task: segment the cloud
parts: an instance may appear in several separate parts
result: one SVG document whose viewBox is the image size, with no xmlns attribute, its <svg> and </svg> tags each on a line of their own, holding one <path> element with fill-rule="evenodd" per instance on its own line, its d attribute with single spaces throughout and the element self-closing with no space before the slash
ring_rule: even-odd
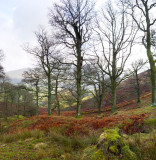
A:
<svg viewBox="0 0 156 160">
<path fill-rule="evenodd" d="M 48 16 L 47 18 L 48 11 L 48 7 L 52 6 L 52 1 L 50 0 L 35 0 L 31 1 L 25 0 L 1 0 L 0 5 L 0 35 L 1 33 L 0 40 L 0 49 L 4 49 L 5 59 L 3 63 L 4 67 L 7 71 L 10 70 L 18 69 L 27 67 L 31 66 L 34 62 L 31 56 L 24 52 L 21 46 L 25 43 L 27 42 L 34 43 L 35 39 L 34 32 L 39 29 L 38 28 L 39 25 L 48 26 Z"/>
<path fill-rule="evenodd" d="M 51 0 L 34 0 L 30 2 L 31 1 L 25 0 L 21 0 L 23 1 L 17 4 L 16 9 L 13 15 L 14 25 L 14 29 L 17 33 L 19 37 L 26 40 L 31 38 L 34 33 L 37 29 L 40 24 L 43 25 L 48 25 L 48 19 L 47 15 L 48 11 L 48 6 L 49 8 L 51 4 Z"/>
</svg>

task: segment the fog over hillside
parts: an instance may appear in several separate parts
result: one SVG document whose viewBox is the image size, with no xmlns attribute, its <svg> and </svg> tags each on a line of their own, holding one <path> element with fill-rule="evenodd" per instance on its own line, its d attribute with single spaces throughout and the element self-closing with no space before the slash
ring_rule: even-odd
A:
<svg viewBox="0 0 156 160">
<path fill-rule="evenodd" d="M 6 75 L 10 78 L 12 83 L 16 84 L 21 82 L 22 78 L 23 78 L 22 75 L 25 71 L 29 70 L 31 68 L 22 68 L 22 69 L 10 71 L 5 73 L 7 74 Z"/>
</svg>

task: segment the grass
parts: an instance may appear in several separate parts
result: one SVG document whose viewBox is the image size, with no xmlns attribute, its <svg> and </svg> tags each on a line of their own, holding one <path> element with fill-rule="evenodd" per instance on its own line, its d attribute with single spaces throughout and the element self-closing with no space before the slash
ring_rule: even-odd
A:
<svg viewBox="0 0 156 160">
<path fill-rule="evenodd" d="M 144 133 L 134 134 L 134 135 L 129 137 L 127 141 L 129 143 L 130 147 L 134 153 L 136 153 L 138 160 L 148 160 L 146 159 L 155 160 L 156 158 L 156 151 L 155 153 L 156 149 L 156 130 L 153 130 L 153 131 L 147 134 L 148 133 Z"/>
<path fill-rule="evenodd" d="M 16 133 L 14 133 L 4 134 L 0 136 L 0 142 L 5 143 L 9 143 L 21 140 L 24 140 L 30 138 L 35 138 L 39 139 L 40 138 L 44 136 L 42 135 L 44 135 L 42 131 L 36 130 L 27 130 L 23 131 L 20 131 Z"/>
<path fill-rule="evenodd" d="M 87 136 L 83 136 L 76 134 L 70 137 L 64 134 L 63 130 L 62 129 L 58 130 L 54 130 L 54 129 L 49 133 L 49 137 L 48 137 L 51 143 L 54 144 L 54 143 L 58 144 L 63 148 L 64 152 L 71 153 L 74 151 L 79 151 L 77 150 L 83 149 L 90 145 L 95 145 L 97 143 L 99 135 L 98 133 L 92 132 L 88 135 Z"/>
</svg>

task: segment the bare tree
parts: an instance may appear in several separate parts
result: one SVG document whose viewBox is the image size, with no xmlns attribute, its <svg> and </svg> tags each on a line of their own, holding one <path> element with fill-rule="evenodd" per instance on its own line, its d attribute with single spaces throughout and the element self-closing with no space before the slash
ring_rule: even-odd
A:
<svg viewBox="0 0 156 160">
<path fill-rule="evenodd" d="M 39 114 L 39 89 L 40 91 L 39 83 L 43 75 L 41 71 L 43 69 L 39 68 L 33 68 L 35 69 L 30 69 L 27 71 L 25 71 L 23 75 L 24 79 L 22 81 L 32 86 L 33 87 L 35 87 L 35 91 L 36 103 L 36 114 L 38 118 Z"/>
<path fill-rule="evenodd" d="M 152 26 L 153 28 L 156 22 L 156 18 L 152 16 L 152 10 L 154 13 L 154 9 L 156 6 L 156 2 L 153 0 L 137 0 L 133 1 L 129 0 L 123 0 L 124 3 L 129 7 L 130 7 L 131 11 L 130 13 L 137 25 L 140 30 L 141 31 L 145 34 L 144 35 L 142 38 L 142 42 L 145 48 L 146 48 L 147 56 L 149 61 L 151 73 L 152 94 L 152 106 L 155 106 L 156 104 L 156 68 L 155 64 L 156 60 L 155 61 L 155 56 L 152 51 L 152 41 L 153 43 L 152 34 Z"/>
<path fill-rule="evenodd" d="M 136 61 L 131 64 L 132 68 L 132 71 L 135 78 L 134 77 L 135 82 L 133 83 L 133 87 L 134 85 L 136 90 L 137 96 L 137 103 L 140 103 L 141 99 L 140 101 L 140 93 L 141 95 L 140 90 L 140 83 L 141 79 L 139 77 L 138 72 L 144 67 L 147 62 L 147 61 L 142 60 L 144 59 L 140 59 Z"/>
<path fill-rule="evenodd" d="M 50 14 L 50 24 L 55 28 L 57 32 L 56 37 L 58 39 L 59 43 L 63 44 L 69 49 L 71 49 L 72 53 L 76 59 L 76 63 L 72 62 L 76 68 L 76 73 L 77 103 L 77 116 L 81 116 L 82 90 L 82 67 L 84 59 L 85 47 L 91 36 L 92 32 L 91 26 L 91 22 L 93 18 L 93 16 L 95 16 L 93 9 L 93 4 L 88 0 L 61 0 L 60 4 L 55 4 L 53 9 L 51 9 Z"/>
<path fill-rule="evenodd" d="M 57 55 L 56 61 L 58 62 L 54 69 L 52 76 L 53 85 L 54 91 L 54 107 L 53 109 L 57 108 L 58 114 L 59 117 L 60 115 L 60 92 L 62 92 L 62 89 L 63 85 L 65 82 L 67 74 L 67 72 L 66 72 L 68 68 L 67 65 L 63 64 L 62 65 L 63 59 L 61 55 L 59 55 L 58 57 Z"/>
<path fill-rule="evenodd" d="M 137 31 L 135 29 L 132 20 L 131 22 L 131 17 L 126 14 L 126 9 L 123 4 L 119 7 L 113 8 L 113 5 L 109 2 L 108 1 L 106 10 L 102 9 L 100 16 L 96 23 L 97 23 L 97 29 L 95 30 L 98 36 L 100 44 L 97 47 L 102 49 L 102 54 L 103 56 L 101 57 L 95 52 L 97 56 L 98 60 L 98 64 L 101 69 L 102 72 L 109 76 L 110 82 L 109 87 L 111 88 L 112 96 L 112 112 L 116 112 L 116 91 L 117 87 L 123 79 L 124 80 L 128 75 L 123 75 L 124 71 L 125 65 L 131 53 L 134 40 Z"/>
<path fill-rule="evenodd" d="M 25 50 L 29 53 L 35 56 L 37 59 L 40 66 L 43 70 L 47 79 L 48 85 L 48 115 L 51 115 L 51 111 L 52 97 L 51 93 L 52 89 L 51 74 L 53 70 L 57 64 L 58 63 L 54 57 L 58 55 L 57 54 L 56 44 L 53 38 L 47 35 L 49 34 L 44 30 L 46 29 L 41 29 L 41 31 L 40 32 L 36 32 L 36 36 L 38 44 L 39 45 L 33 48 L 28 47 L 30 46 L 25 47 Z"/>
<path fill-rule="evenodd" d="M 101 110 L 102 102 L 104 98 L 104 96 L 106 92 L 105 77 L 104 72 L 102 72 L 96 63 L 91 62 L 89 63 L 88 63 L 86 67 L 84 69 L 84 73 L 86 78 L 85 81 L 88 86 L 90 86 L 89 90 L 93 96 L 95 100 L 97 106 L 98 112 L 98 114 L 101 114 Z"/>
</svg>

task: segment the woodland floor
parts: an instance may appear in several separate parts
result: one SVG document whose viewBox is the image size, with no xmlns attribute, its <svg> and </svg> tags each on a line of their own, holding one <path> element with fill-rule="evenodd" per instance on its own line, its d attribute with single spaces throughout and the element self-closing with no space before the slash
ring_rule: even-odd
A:
<svg viewBox="0 0 156 160">
<path fill-rule="evenodd" d="M 75 118 L 75 111 L 62 111 L 61 116 L 57 116 L 55 112 L 49 117 L 46 113 L 42 113 L 38 118 L 36 116 L 28 118 L 21 116 L 19 118 L 13 117 L 9 117 L 7 121 L 1 119 L 0 128 L 0 160 L 34 160 L 38 159 L 47 160 L 79 160 L 82 155 L 84 149 L 89 146 L 94 145 L 97 143 L 99 135 L 102 133 L 104 128 L 109 128 L 118 127 L 123 134 L 132 135 L 136 133 L 142 133 L 147 132 L 151 130 L 156 129 L 156 108 L 150 106 L 151 100 L 151 93 L 147 92 L 146 94 L 142 95 L 141 99 L 141 103 L 137 104 L 136 100 L 128 101 L 118 104 L 118 111 L 113 114 L 111 113 L 111 109 L 109 106 L 102 109 L 102 113 L 98 115 L 96 110 L 84 110 L 81 118 Z M 38 149 L 37 147 L 38 143 L 42 145 Z"/>
</svg>

